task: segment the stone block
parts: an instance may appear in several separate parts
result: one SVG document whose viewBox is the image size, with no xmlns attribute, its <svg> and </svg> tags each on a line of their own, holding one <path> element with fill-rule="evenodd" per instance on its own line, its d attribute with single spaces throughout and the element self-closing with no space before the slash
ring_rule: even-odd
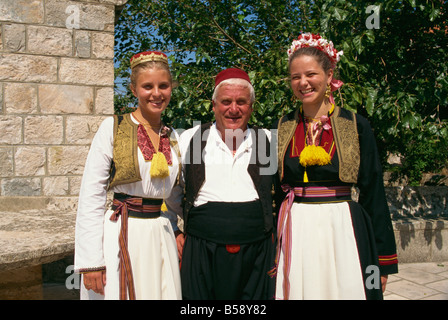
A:
<svg viewBox="0 0 448 320">
<path fill-rule="evenodd" d="M 71 56 L 73 52 L 73 46 L 72 42 L 73 35 L 72 30 L 66 29 L 48 27 L 38 26 L 29 26 L 27 36 L 28 34 L 28 47 L 27 45 L 28 52 L 35 54 L 47 55 L 64 56 Z"/>
<path fill-rule="evenodd" d="M 112 115 L 114 114 L 114 93 L 113 88 L 109 88 L 105 87 L 107 88 L 100 88 L 96 90 L 95 107 L 95 113 L 97 114 Z"/>
<path fill-rule="evenodd" d="M 115 10 L 114 6 L 88 3 L 82 3 L 78 1 L 47 0 L 45 3 L 46 23 L 51 26 L 62 27 L 85 30 L 113 31 L 113 27 L 115 14 Z"/>
<path fill-rule="evenodd" d="M 448 219 L 427 219 L 419 218 L 417 219 L 401 219 L 393 221 L 399 262 L 404 263 L 417 262 L 444 261 L 448 259 L 448 250 L 446 250 L 448 243 Z"/>
<path fill-rule="evenodd" d="M 1 162 L 0 171 L 0 177 L 10 177 L 14 175 L 13 156 L 13 147 L 0 147 L 0 164 Z"/>
<path fill-rule="evenodd" d="M 0 81 L 2 80 L 24 82 L 57 82 L 57 58 L 53 57 L 29 55 L 21 54 L 22 55 L 14 54 L 0 54 Z"/>
<path fill-rule="evenodd" d="M 2 248 L 0 252 L 0 271 L 12 270 L 28 266 L 33 266 L 56 261 L 73 253 L 74 245 L 74 230 L 76 216 L 76 212 L 70 211 L 60 212 L 52 212 L 45 209 L 43 210 L 33 210 L 23 211 L 19 213 L 15 212 L 0 212 L 0 244 Z M 26 205 L 27 197 L 16 198 L 17 202 L 20 198 Z"/>
<path fill-rule="evenodd" d="M 67 213 L 76 213 L 77 209 L 78 201 L 78 197 L 70 196 L 62 196 L 54 197 L 54 196 L 49 198 L 48 204 L 46 210 L 50 213 L 58 214 Z"/>
<path fill-rule="evenodd" d="M 43 298 L 42 275 L 42 265 L 37 265 L 35 266 L 30 266 L 13 270 L 8 270 L 0 272 L 0 300 L 40 300 Z"/>
<path fill-rule="evenodd" d="M 42 147 L 26 146 L 17 146 L 14 156 L 15 170 L 16 176 L 38 176 L 45 175 L 46 155 L 46 148 Z"/>
<path fill-rule="evenodd" d="M 101 60 L 85 59 L 61 58 L 59 77 L 60 81 L 69 84 L 82 84 L 87 85 L 110 86 L 114 81 L 114 67 L 112 61 Z"/>
<path fill-rule="evenodd" d="M 91 36 L 89 31 L 76 30 L 75 33 L 75 38 L 74 42 L 75 48 L 75 56 L 83 58 L 90 58 L 91 56 Z"/>
<path fill-rule="evenodd" d="M 7 114 L 32 114 L 38 112 L 37 107 L 37 90 L 36 85 L 32 84 L 22 83 L 7 83 L 5 86 L 5 91 L 4 106 Z"/>
<path fill-rule="evenodd" d="M 31 116 L 25 118 L 24 131 L 24 138 L 25 144 L 61 144 L 63 141 L 63 116 Z"/>
<path fill-rule="evenodd" d="M 389 205 L 390 211 L 393 216 L 399 218 L 441 217 L 448 217 L 448 186 L 430 186 L 416 187 L 400 186 L 398 187 L 389 187 L 385 188 L 387 200 Z"/>
<path fill-rule="evenodd" d="M 2 218 L 4 218 L 5 212 L 12 213 L 22 213 L 22 211 L 36 211 L 34 210 L 45 212 L 51 199 L 44 197 L 30 197 L 24 196 L 18 195 L 20 196 L 4 196 L 0 197 L 0 206 L 3 212 L 0 212 L 0 218 Z M 6 229 L 2 226 L 1 230 Z M 2 219 L 0 219 L 1 223 Z"/>
<path fill-rule="evenodd" d="M 78 196 L 80 191 L 80 188 L 82 180 L 82 176 L 70 176 L 69 179 L 69 194 L 71 195 Z"/>
<path fill-rule="evenodd" d="M 59 85 L 40 85 L 38 88 L 39 103 L 41 112 L 45 114 L 88 114 L 92 113 L 93 107 L 93 88 L 85 86 Z"/>
<path fill-rule="evenodd" d="M 0 114 L 4 113 L 3 112 L 3 83 L 0 83 Z M 1 47 L 1 40 L 0 42 L 0 49 Z M 1 30 L 0 32 L 0 38 L 1 36 Z"/>
<path fill-rule="evenodd" d="M 2 38 L 3 40 L 2 33 L 2 23 L 0 23 L 0 51 L 4 50 L 3 49 L 3 42 Z"/>
<path fill-rule="evenodd" d="M 25 23 L 32 23 L 39 24 L 44 22 L 44 0 L 2 0 L 0 3 L 0 20 L 5 21 L 9 21 Z"/>
<path fill-rule="evenodd" d="M 89 147 L 87 146 L 55 146 L 49 147 L 48 154 L 48 173 L 51 175 L 81 175 L 84 170 L 85 161 L 88 153 Z"/>
<path fill-rule="evenodd" d="M 94 116 L 72 116 L 67 119 L 66 130 L 66 144 L 83 144 L 85 145 L 90 144 L 101 123 L 104 119 L 104 117 Z"/>
<path fill-rule="evenodd" d="M 64 176 L 56 176 L 52 177 L 44 177 L 43 180 L 43 192 L 44 196 L 66 196 L 68 193 L 69 186 L 68 177 Z"/>
<path fill-rule="evenodd" d="M 18 144 L 22 142 L 22 118 L 19 116 L 0 116 L 0 144 L 5 144 L 9 145 Z"/>
<path fill-rule="evenodd" d="M 41 196 L 41 182 L 40 178 L 6 178 L 1 180 L 1 196 Z"/>
<path fill-rule="evenodd" d="M 25 25 L 21 24 L 4 24 L 4 50 L 11 52 L 24 52 L 26 47 L 26 36 Z"/>
<path fill-rule="evenodd" d="M 114 34 L 106 33 L 94 32 L 92 36 L 92 53 L 94 58 L 105 59 L 114 59 Z"/>
</svg>

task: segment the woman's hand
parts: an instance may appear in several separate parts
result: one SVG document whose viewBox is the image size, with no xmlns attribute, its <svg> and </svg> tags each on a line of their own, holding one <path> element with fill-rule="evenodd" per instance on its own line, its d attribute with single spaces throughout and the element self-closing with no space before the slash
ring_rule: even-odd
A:
<svg viewBox="0 0 448 320">
<path fill-rule="evenodd" d="M 388 279 L 388 275 L 382 275 L 381 278 L 382 292 L 384 293 L 386 288 L 386 284 Z"/>
<path fill-rule="evenodd" d="M 106 273 L 104 269 L 103 271 L 99 271 L 89 272 L 83 274 L 83 280 L 85 288 L 89 290 L 93 290 L 94 292 L 99 294 L 104 295 L 104 288 L 106 284 Z"/>
</svg>

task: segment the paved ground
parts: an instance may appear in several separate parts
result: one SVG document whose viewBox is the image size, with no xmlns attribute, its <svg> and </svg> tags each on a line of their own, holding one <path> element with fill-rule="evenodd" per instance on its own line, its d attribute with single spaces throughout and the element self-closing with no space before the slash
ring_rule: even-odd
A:
<svg viewBox="0 0 448 320">
<path fill-rule="evenodd" d="M 394 275 L 389 276 L 388 283 L 385 294 L 385 300 L 448 300 L 448 260 L 447 262 L 437 263 L 433 262 L 427 263 L 415 263 L 399 264 L 399 273 Z"/>
<path fill-rule="evenodd" d="M 399 265 L 399 273 L 394 275 L 389 276 L 388 283 L 385 294 L 385 300 L 448 300 L 448 261 L 440 263 L 408 263 Z M 48 283 L 44 285 L 44 300 L 79 300 L 79 292 L 76 290 L 67 290 L 63 284 Z"/>
</svg>

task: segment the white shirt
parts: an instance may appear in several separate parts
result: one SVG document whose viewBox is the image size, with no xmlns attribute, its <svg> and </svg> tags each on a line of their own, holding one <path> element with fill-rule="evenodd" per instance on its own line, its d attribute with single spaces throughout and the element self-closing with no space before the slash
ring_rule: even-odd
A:
<svg viewBox="0 0 448 320">
<path fill-rule="evenodd" d="M 193 205 L 198 206 L 206 203 L 210 201 L 223 202 L 243 202 L 252 201 L 258 199 L 258 194 L 247 169 L 251 159 L 253 139 L 250 130 L 246 130 L 235 155 L 224 142 L 214 123 L 210 129 L 205 148 L 202 155 L 205 166 L 205 180 Z M 168 209 L 182 217 L 182 211 L 181 202 L 183 195 L 183 187 L 185 184 L 185 163 L 190 160 L 186 158 L 187 151 L 193 136 L 200 127 L 199 125 L 183 132 L 179 139 L 179 144 L 181 155 L 183 168 L 179 186 L 174 188 L 170 198 L 166 201 Z M 270 131 L 263 129 L 269 138 L 270 140 Z M 200 151 L 200 147 L 192 149 Z"/>
</svg>

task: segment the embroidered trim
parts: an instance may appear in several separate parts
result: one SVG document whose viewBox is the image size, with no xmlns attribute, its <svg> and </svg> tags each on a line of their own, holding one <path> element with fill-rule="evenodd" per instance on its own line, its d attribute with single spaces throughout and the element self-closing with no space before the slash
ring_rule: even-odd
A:
<svg viewBox="0 0 448 320">
<path fill-rule="evenodd" d="M 137 152 L 137 125 L 132 122 L 129 112 L 121 116 L 114 115 L 114 131 L 113 154 L 113 175 L 111 172 L 111 180 L 108 188 L 110 189 L 115 185 L 135 182 L 141 180 L 138 162 Z M 121 123 L 119 121 L 121 117 Z"/>
<path fill-rule="evenodd" d="M 291 140 L 294 135 L 296 128 L 298 124 L 298 116 L 299 112 L 298 108 L 294 114 L 293 119 L 287 119 L 286 116 L 282 117 L 279 122 L 278 127 L 278 170 L 280 181 L 283 179 L 284 169 L 283 164 L 286 151 Z"/>
<path fill-rule="evenodd" d="M 106 267 L 104 266 L 100 266 L 102 267 L 97 267 L 81 268 L 79 269 L 75 272 L 82 274 L 92 272 L 102 271 L 106 270 Z"/>
<path fill-rule="evenodd" d="M 397 264 L 398 262 L 397 254 L 391 254 L 393 255 L 389 255 L 379 256 L 379 262 L 380 266 L 384 266 L 388 265 Z"/>
<path fill-rule="evenodd" d="M 151 161 L 153 157 L 156 152 L 155 148 L 147 132 L 143 126 L 139 123 L 137 134 L 138 145 L 143 154 L 146 161 Z M 165 133 L 160 135 L 159 147 L 158 151 L 163 153 L 167 161 L 168 165 L 172 165 L 170 143 L 168 135 Z"/>
<path fill-rule="evenodd" d="M 351 119 L 347 119 L 341 116 L 340 117 L 341 109 L 342 108 L 336 107 L 333 116 L 331 117 L 333 126 L 333 135 L 335 140 L 339 163 L 339 177 L 341 181 L 348 183 L 357 183 L 359 167 L 360 167 L 360 151 L 359 140 L 355 115 L 352 111 L 351 113 Z"/>
</svg>

